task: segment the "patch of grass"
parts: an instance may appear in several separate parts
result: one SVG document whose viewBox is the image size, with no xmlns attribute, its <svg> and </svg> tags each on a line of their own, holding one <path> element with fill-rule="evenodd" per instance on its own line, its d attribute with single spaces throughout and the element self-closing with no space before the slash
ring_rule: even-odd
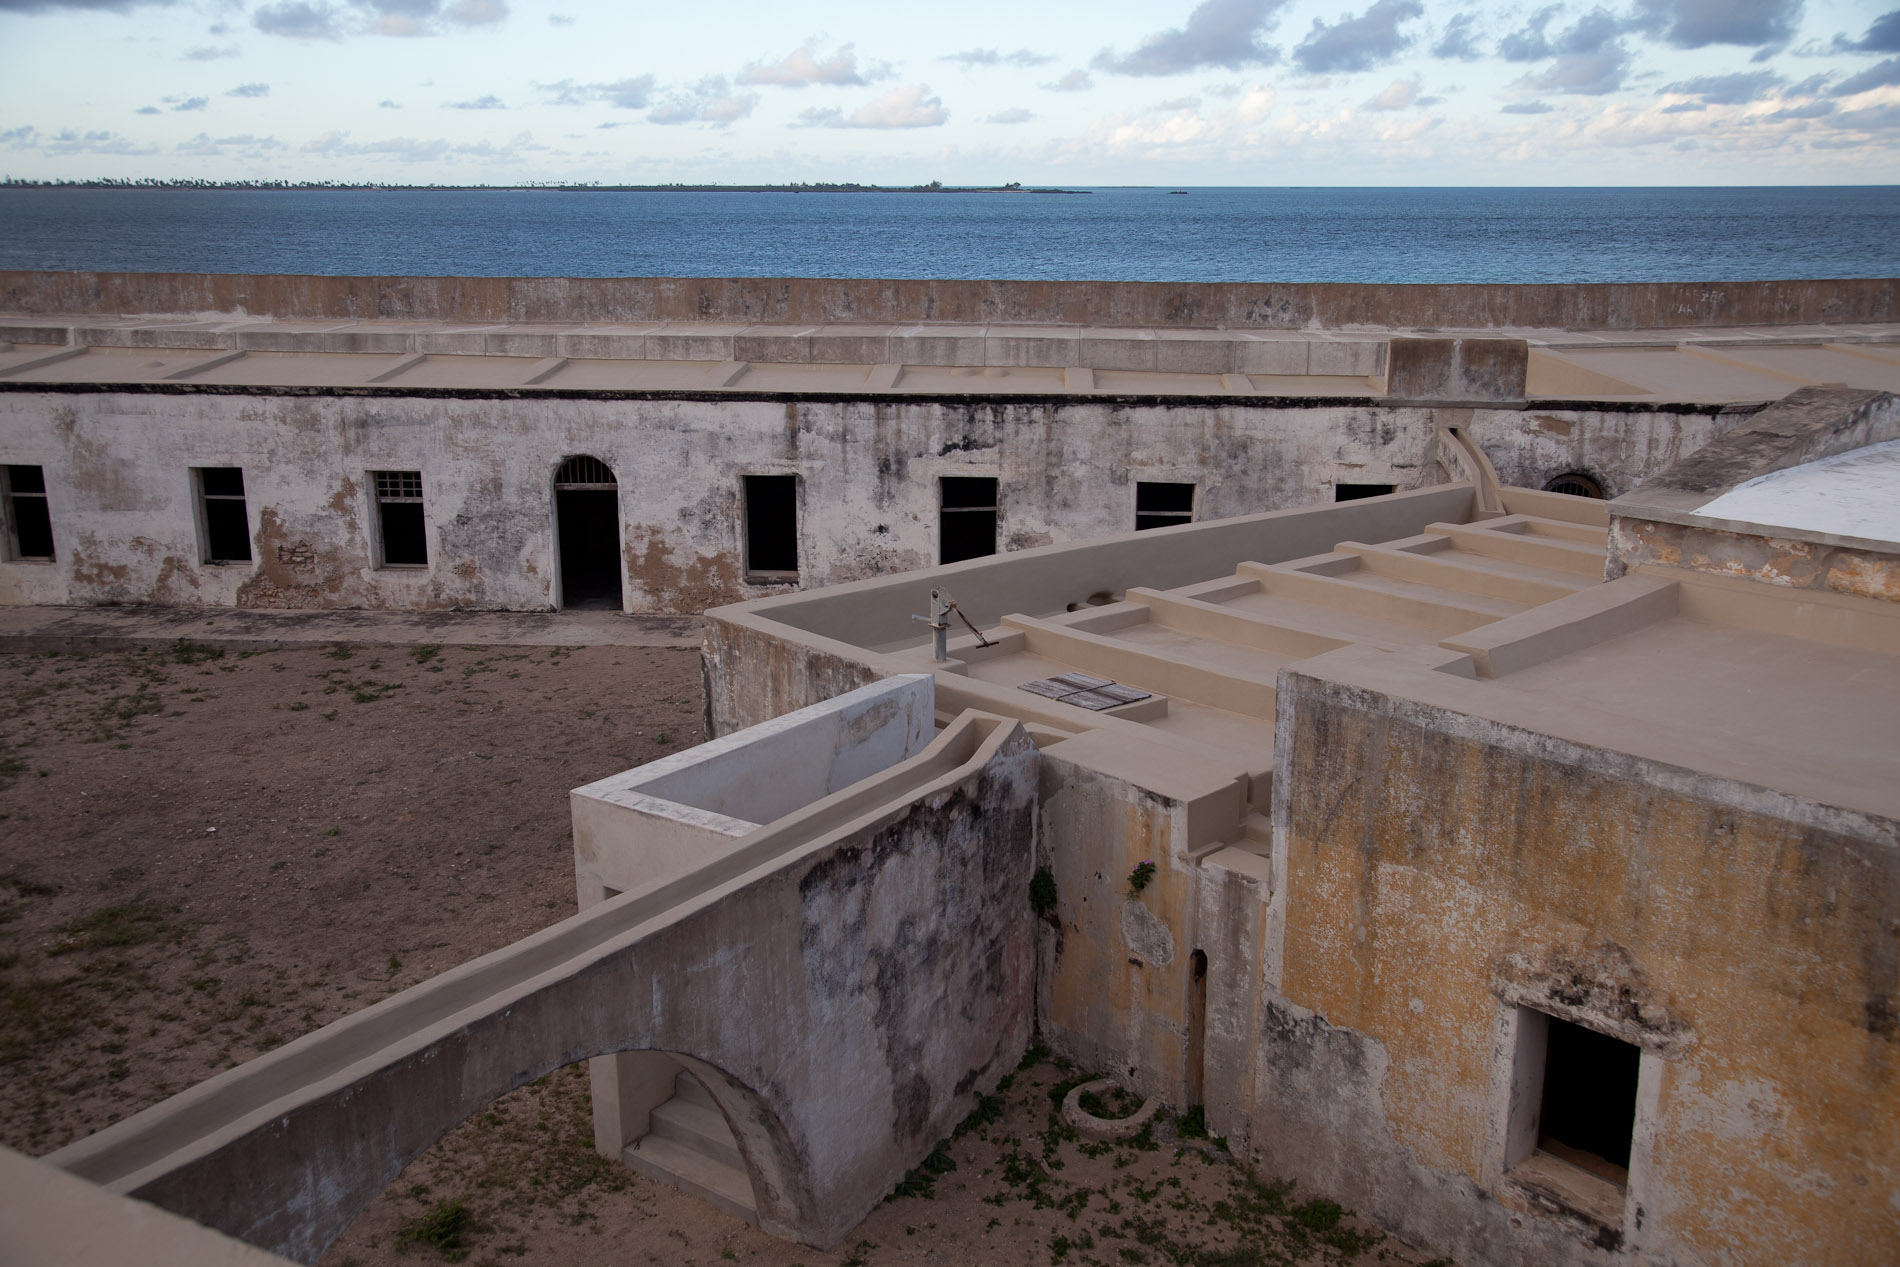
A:
<svg viewBox="0 0 1900 1267">
<path fill-rule="evenodd" d="M 169 932 L 169 923 L 162 908 L 156 903 L 142 897 L 100 908 L 66 923 L 59 928 L 65 939 L 48 952 L 53 954 L 126 948 L 157 940 Z"/>
<path fill-rule="evenodd" d="M 202 662 L 221 660 L 225 655 L 224 649 L 196 643 L 189 639 L 181 637 L 170 650 L 170 658 L 177 663 L 185 665 L 194 665 Z"/>
<path fill-rule="evenodd" d="M 1316 1197 L 1294 1208 L 1289 1213 L 1293 1221 L 1306 1230 L 1313 1232 L 1326 1232 L 1335 1228 L 1345 1211 L 1337 1202 L 1323 1197 Z"/>
<path fill-rule="evenodd" d="M 425 664 L 436 657 L 442 649 L 439 645 L 425 645 L 411 648 L 410 654 L 417 664 Z"/>
<path fill-rule="evenodd" d="M 297 712 L 307 710 L 309 706 L 305 701 L 299 700 L 293 702 L 287 706 L 289 711 Z"/>
<path fill-rule="evenodd" d="M 1177 1130 L 1181 1137 L 1191 1139 L 1204 1139 L 1208 1138 L 1204 1106 L 1196 1104 L 1177 1117 Z"/>
<path fill-rule="evenodd" d="M 405 1222 L 397 1229 L 395 1243 L 399 1248 L 414 1244 L 435 1248 L 447 1262 L 460 1262 L 468 1256 L 470 1248 L 465 1239 L 473 1229 L 473 1218 L 463 1198 L 440 1200 L 422 1214 Z"/>
<path fill-rule="evenodd" d="M 58 893 L 58 887 L 53 884 L 33 879 L 30 873 L 32 869 L 26 864 L 16 864 L 4 872 L 0 872 L 0 885 L 11 889 L 21 897 L 48 896 Z"/>
<path fill-rule="evenodd" d="M 1106 1120 L 1120 1120 L 1133 1116 L 1144 1103 L 1143 1099 L 1119 1087 L 1113 1087 L 1103 1094 L 1085 1092 L 1078 1099 L 1078 1106 L 1085 1112 L 1095 1117 Z"/>
</svg>

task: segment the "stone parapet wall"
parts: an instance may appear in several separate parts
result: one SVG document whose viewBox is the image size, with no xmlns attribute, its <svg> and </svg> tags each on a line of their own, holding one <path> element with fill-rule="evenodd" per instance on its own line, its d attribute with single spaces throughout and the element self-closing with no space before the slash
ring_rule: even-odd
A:
<svg viewBox="0 0 1900 1267">
<path fill-rule="evenodd" d="M 490 322 L 718 321 L 752 323 L 1010 322 L 1121 327 L 1284 329 L 1639 329 L 1793 325 L 1822 322 L 1892 322 L 1900 318 L 1895 279 L 1577 284 L 1383 285 L 1379 284 L 789 279 L 378 277 L 22 271 L 0 271 L 0 311 L 19 315 L 237 313 L 300 320 L 367 319 Z"/>
</svg>

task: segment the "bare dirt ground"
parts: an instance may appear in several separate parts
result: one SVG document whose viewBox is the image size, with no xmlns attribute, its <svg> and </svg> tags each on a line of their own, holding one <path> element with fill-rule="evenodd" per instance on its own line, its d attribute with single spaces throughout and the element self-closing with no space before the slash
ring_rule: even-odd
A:
<svg viewBox="0 0 1900 1267">
<path fill-rule="evenodd" d="M 33 1155 L 48 1152 L 307 1031 L 566 916 L 574 910 L 567 796 L 570 788 L 702 740 L 698 657 L 689 650 L 613 647 L 524 649 L 348 646 L 249 653 L 182 644 L 166 651 L 0 655 L 0 1082 L 0 1141 Z M 1088 1146 L 1060 1127 L 1049 1092 L 1076 1074 L 1047 1059 L 1031 1064 L 841 1247 L 827 1254 L 779 1242 L 593 1153 L 584 1072 L 573 1066 L 503 1098 L 425 1152 L 322 1259 L 332 1267 L 457 1262 L 861 1264 L 1019 1263 L 1232 1265 L 1423 1259 L 1320 1198 L 1267 1181 L 1164 1126 L 1152 1148 Z"/>
</svg>

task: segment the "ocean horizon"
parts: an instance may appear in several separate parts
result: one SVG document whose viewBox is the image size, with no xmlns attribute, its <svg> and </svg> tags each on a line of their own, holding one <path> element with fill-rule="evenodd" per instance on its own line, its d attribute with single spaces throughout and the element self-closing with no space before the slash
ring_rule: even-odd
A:
<svg viewBox="0 0 1900 1267">
<path fill-rule="evenodd" d="M 1573 188 L 1243 188 L 1165 186 L 1069 187 L 1085 197 L 965 191 L 450 189 L 239 189 L 0 187 L 0 269 L 366 275 L 765 277 L 1327 283 L 1560 283 L 1832 279 L 1900 276 L 1900 186 Z"/>
</svg>

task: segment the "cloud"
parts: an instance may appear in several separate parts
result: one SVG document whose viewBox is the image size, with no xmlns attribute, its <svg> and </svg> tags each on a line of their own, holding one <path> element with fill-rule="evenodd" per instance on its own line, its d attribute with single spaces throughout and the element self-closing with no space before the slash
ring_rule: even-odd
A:
<svg viewBox="0 0 1900 1267">
<path fill-rule="evenodd" d="M 251 82 L 238 85 L 225 93 L 226 96 L 244 98 L 261 98 L 269 95 L 269 84 L 261 82 Z"/>
<path fill-rule="evenodd" d="M 1497 54 L 1508 61 L 1527 62 L 1555 59 L 1543 72 L 1526 76 L 1517 82 L 1534 90 L 1583 95 L 1604 95 L 1621 87 L 1632 57 L 1620 38 L 1626 24 L 1600 7 L 1581 17 L 1574 26 L 1552 38 L 1546 31 L 1559 6 L 1551 5 L 1533 14 L 1523 27 L 1500 40 Z"/>
<path fill-rule="evenodd" d="M 378 108 L 383 109 L 402 109 L 401 104 L 393 100 L 385 99 L 378 103 Z"/>
<path fill-rule="evenodd" d="M 1638 0 L 1644 16 L 1637 21 L 1647 29 L 1658 30 L 1674 47 L 1694 49 L 1717 44 L 1751 47 L 1784 45 L 1791 39 L 1802 8 L 1802 0 Z"/>
<path fill-rule="evenodd" d="M 1020 49 L 1008 54 L 1002 54 L 995 48 L 979 48 L 941 55 L 938 60 L 956 62 L 967 68 L 984 67 L 1005 64 L 1026 68 L 1047 64 L 1057 60 L 1053 55 L 1039 54 L 1027 49 Z"/>
<path fill-rule="evenodd" d="M 479 97 L 464 101 L 444 103 L 445 108 L 461 110 L 504 110 L 508 108 L 495 94 L 485 94 Z"/>
<path fill-rule="evenodd" d="M 239 49 L 235 46 L 212 46 L 206 45 L 191 48 L 181 55 L 181 60 L 205 62 L 227 58 L 233 58 L 239 56 Z"/>
<path fill-rule="evenodd" d="M 398 37 L 438 35 L 453 29 L 500 24 L 510 13 L 504 0 L 352 0 L 347 4 L 332 3 L 327 0 L 277 0 L 259 7 L 252 15 L 252 24 L 263 33 L 291 38 L 339 40 L 346 35 L 369 34 Z"/>
<path fill-rule="evenodd" d="M 760 99 L 756 93 L 734 93 L 724 76 L 710 76 L 702 79 L 689 88 L 671 91 L 665 100 L 654 106 L 648 116 L 649 121 L 657 124 L 672 125 L 695 122 L 706 123 L 722 128 L 751 114 Z"/>
<path fill-rule="evenodd" d="M 1424 9 L 1418 0 L 1376 0 L 1362 15 L 1355 17 L 1348 15 L 1330 26 L 1316 18 L 1310 31 L 1294 51 L 1293 60 L 1308 73 L 1367 70 L 1394 57 L 1411 43 L 1410 37 L 1399 33 L 1399 24 L 1420 17 Z"/>
<path fill-rule="evenodd" d="M 135 113 L 143 115 L 156 115 L 163 112 L 155 106 L 148 105 L 139 108 Z"/>
<path fill-rule="evenodd" d="M 201 96 L 182 99 L 171 107 L 174 112 L 193 112 L 205 110 L 208 105 L 208 98 Z"/>
<path fill-rule="evenodd" d="M 1701 77 L 1669 84 L 1661 91 L 1691 96 L 1709 105 L 1740 105 L 1763 99 L 1782 82 L 1782 76 L 1768 71 L 1753 71 Z"/>
<path fill-rule="evenodd" d="M 579 105 L 604 101 L 618 109 L 644 109 L 649 103 L 656 84 L 655 76 L 649 74 L 611 82 L 584 84 L 568 79 L 551 84 L 536 83 L 534 87 L 545 95 L 549 105 Z"/>
<path fill-rule="evenodd" d="M 262 5 L 252 15 L 253 26 L 265 34 L 300 39 L 340 39 L 344 31 L 345 16 L 329 4 L 310 4 L 304 0 L 282 0 L 278 3 Z"/>
<path fill-rule="evenodd" d="M 913 85 L 898 88 L 846 115 L 840 108 L 810 109 L 801 112 L 799 126 L 819 126 L 835 128 L 902 129 L 939 126 L 947 122 L 950 114 L 938 97 L 924 95 L 930 91 L 927 85 Z"/>
<path fill-rule="evenodd" d="M 1441 37 L 1431 48 L 1435 56 L 1448 60 L 1471 61 L 1484 56 L 1476 41 L 1475 26 L 1478 15 L 1466 13 L 1454 16 L 1447 24 Z"/>
<path fill-rule="evenodd" d="M 1190 13 L 1186 25 L 1149 34 L 1125 57 L 1117 56 L 1111 48 L 1104 48 L 1092 59 L 1091 66 L 1110 73 L 1137 76 L 1177 74 L 1205 67 L 1235 69 L 1254 64 L 1271 64 L 1279 59 L 1279 49 L 1258 42 L 1287 0 L 1205 0 Z"/>
<path fill-rule="evenodd" d="M 259 137 L 249 134 L 214 138 L 203 132 L 175 147 L 178 153 L 200 156 L 221 156 L 228 148 L 254 152 L 269 150 L 280 150 L 288 148 L 274 137 Z"/>
<path fill-rule="evenodd" d="M 546 151 L 550 148 L 535 142 L 531 132 L 524 131 L 500 145 L 488 141 L 455 144 L 441 138 L 427 139 L 400 137 L 365 143 L 353 142 L 348 131 L 329 131 L 300 146 L 301 151 L 331 157 L 384 157 L 407 163 L 450 161 L 462 157 L 491 160 L 510 161 L 524 153 Z"/>
<path fill-rule="evenodd" d="M 982 121 L 993 124 L 1020 124 L 1030 122 L 1036 117 L 1033 112 L 1025 108 L 1018 107 L 999 111 L 987 117 Z"/>
<path fill-rule="evenodd" d="M 80 154 L 98 154 L 120 156 L 141 156 L 157 153 L 157 146 L 137 143 L 114 132 L 65 129 L 50 135 L 41 134 L 37 128 L 27 125 L 0 134 L 0 142 L 13 149 L 36 149 L 50 157 Z"/>
<path fill-rule="evenodd" d="M 801 88 L 815 85 L 838 86 L 861 86 L 894 76 L 895 70 L 887 63 L 873 63 L 860 71 L 853 45 L 845 44 L 829 57 L 819 57 L 815 41 L 808 41 L 777 62 L 751 62 L 735 77 L 740 84 Z"/>
<path fill-rule="evenodd" d="M 1876 52 L 1900 52 L 1900 9 L 1895 9 L 1875 19 L 1860 40 L 1850 41 L 1843 36 L 1837 36 L 1833 44 L 1835 51 Z"/>
<path fill-rule="evenodd" d="M 0 0 L 0 12 L 34 14 L 66 9 L 75 9 L 124 13 L 146 4 L 164 6 L 171 4 L 174 0 Z"/>
<path fill-rule="evenodd" d="M 547 19 L 549 25 L 556 27 L 567 27 L 575 25 L 576 20 L 573 16 L 559 13 L 550 13 Z"/>
<path fill-rule="evenodd" d="M 1889 58 L 1838 84 L 1833 91 L 1834 95 L 1842 97 L 1853 95 L 1873 89 L 1900 84 L 1900 58 Z"/>
<path fill-rule="evenodd" d="M 1820 118 L 1834 113 L 1837 108 L 1833 102 L 1816 100 L 1797 106 L 1788 106 L 1774 112 L 1767 117 L 1773 120 L 1802 119 Z"/>
<path fill-rule="evenodd" d="M 1078 68 L 1069 72 L 1056 81 L 1046 82 L 1040 85 L 1044 89 L 1057 92 L 1078 92 L 1090 90 L 1096 85 L 1087 71 Z"/>
<path fill-rule="evenodd" d="M 1410 79 L 1396 79 L 1377 95 L 1365 103 L 1365 108 L 1375 111 L 1395 111 L 1409 108 L 1419 101 L 1420 80 L 1416 76 Z"/>
<path fill-rule="evenodd" d="M 1556 108 L 1542 101 L 1530 101 L 1506 104 L 1500 108 L 1500 113 L 1527 115 L 1533 115 L 1551 113 Z"/>
</svg>

